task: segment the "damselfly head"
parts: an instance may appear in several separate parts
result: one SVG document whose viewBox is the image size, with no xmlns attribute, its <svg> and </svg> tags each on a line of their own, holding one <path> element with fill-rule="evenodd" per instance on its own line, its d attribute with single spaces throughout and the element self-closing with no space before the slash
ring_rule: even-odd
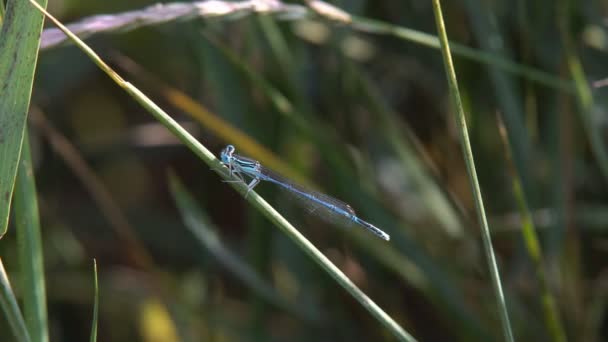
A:
<svg viewBox="0 0 608 342">
<path fill-rule="evenodd" d="M 235 150 L 235 147 L 232 145 L 227 145 L 221 152 L 220 156 L 222 163 L 226 164 L 230 164 L 231 162 L 232 156 Z"/>
</svg>

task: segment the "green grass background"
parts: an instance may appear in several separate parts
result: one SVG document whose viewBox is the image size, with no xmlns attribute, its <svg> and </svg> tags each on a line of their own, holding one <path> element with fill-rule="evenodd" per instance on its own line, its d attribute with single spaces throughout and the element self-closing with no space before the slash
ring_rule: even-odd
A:
<svg viewBox="0 0 608 342">
<path fill-rule="evenodd" d="M 333 1 L 353 18 L 347 23 L 320 15 L 289 20 L 273 15 L 235 15 L 165 23 L 93 35 L 85 41 L 122 77 L 135 85 L 215 155 L 227 144 L 294 180 L 350 203 L 359 215 L 392 235 L 388 244 L 357 227 L 344 228 L 314 218 L 270 184 L 262 184 L 255 190 L 281 213 L 400 326 L 419 341 L 480 341 L 505 339 L 467 171 L 438 39 L 432 1 Z M 96 258 L 99 282 L 98 338 L 103 341 L 226 341 L 394 340 L 394 336 L 308 257 L 308 253 L 251 206 L 181 142 L 99 70 L 78 48 L 71 44 L 41 50 L 36 69 L 28 120 L 29 146 L 21 148 L 21 165 L 11 146 L 1 149 L 0 190 L 12 185 L 11 174 L 18 173 L 8 231 L 0 242 L 0 257 L 22 311 L 31 340 L 78 341 L 89 338 L 95 298 L 92 259 Z M 608 228 L 605 88 L 594 88 L 592 82 L 606 78 L 606 4 L 601 1 L 466 1 L 444 1 L 443 13 L 481 189 L 513 334 L 516 340 L 607 340 L 606 320 Z M 50 2 L 48 10 L 66 24 L 97 14 L 114 14 L 142 9 L 151 4 L 144 1 Z M 0 95 L 0 123 L 11 122 L 8 113 L 17 113 L 7 99 L 18 98 L 25 114 L 27 82 L 11 81 L 11 53 L 0 49 L 0 85 L 9 84 Z M 1 300 L 0 340 L 13 340 L 20 315 Z M 0 42 L 35 57 L 33 49 L 8 38 L 11 32 L 5 25 Z M 20 217 L 34 217 L 39 214 L 41 242 L 29 230 Z M 26 181 L 21 174 L 35 176 L 36 188 Z"/>
</svg>

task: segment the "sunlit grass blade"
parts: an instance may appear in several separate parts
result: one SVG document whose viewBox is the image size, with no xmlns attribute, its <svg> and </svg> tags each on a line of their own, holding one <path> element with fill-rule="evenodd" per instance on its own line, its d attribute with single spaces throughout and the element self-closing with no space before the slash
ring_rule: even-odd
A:
<svg viewBox="0 0 608 342">
<path fill-rule="evenodd" d="M 365 294 L 337 267 L 310 242 L 294 227 L 261 197 L 251 190 L 246 197 L 247 201 L 285 233 L 288 237 L 323 269 L 389 331 L 401 340 L 414 341 L 415 339 L 407 332 L 391 317 Z M 69 36 L 84 53 L 118 85 L 160 122 L 173 133 L 198 157 L 226 180 L 235 180 L 234 176 L 230 177 L 221 163 L 214 155 L 165 112 L 134 86 L 124 80 L 103 61 L 90 47 L 85 44 L 46 11 L 34 2 L 30 1 L 35 7 L 46 14 L 65 34 Z M 228 183 L 245 197 L 247 186 L 238 182 Z"/>
<path fill-rule="evenodd" d="M 27 342 L 31 340 L 27 329 L 26 324 L 9 281 L 8 276 L 5 271 L 2 259 L 0 257 L 0 308 L 10 327 L 12 334 L 17 342 Z"/>
<path fill-rule="evenodd" d="M 450 96 L 456 111 L 456 118 L 461 139 L 461 143 L 474 198 L 477 213 L 481 231 L 483 243 L 496 297 L 505 340 L 510 342 L 514 341 L 514 339 L 500 277 L 495 255 L 492 244 L 490 232 L 486 217 L 481 191 L 477 177 L 471 144 L 469 139 L 464 110 L 462 104 L 458 87 L 455 71 L 452 60 L 440 3 L 440 0 L 433 0 L 433 8 L 435 16 L 437 29 L 441 44 L 441 49 L 449 87 Z"/>
<path fill-rule="evenodd" d="M 94 298 L 93 315 L 92 319 L 91 326 L 90 342 L 97 342 L 98 315 L 99 296 L 98 285 L 98 281 L 97 266 L 95 258 L 94 261 L 93 265 L 94 281 Z"/>
<path fill-rule="evenodd" d="M 14 216 L 17 233 L 21 284 L 23 293 L 23 302 L 24 312 L 29 333 L 33 341 L 49 341 L 48 329 L 46 297 L 43 253 L 36 187 L 27 131 L 24 137 L 21 159 L 18 168 L 18 173 L 14 193 Z"/>
<path fill-rule="evenodd" d="M 5 234 L 8 224 L 10 206 L 23 137 L 32 88 L 33 78 L 37 60 L 40 35 L 43 19 L 43 15 L 37 11 L 33 11 L 26 1 L 8 1 L 7 11 L 0 35 L 0 177 L 0 237 Z M 41 6 L 46 7 L 46 0 L 40 0 Z"/>
</svg>

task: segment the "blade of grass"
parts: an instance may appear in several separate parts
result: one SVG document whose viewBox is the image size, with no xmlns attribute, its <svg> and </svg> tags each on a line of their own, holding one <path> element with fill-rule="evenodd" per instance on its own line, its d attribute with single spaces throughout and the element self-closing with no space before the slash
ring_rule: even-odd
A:
<svg viewBox="0 0 608 342">
<path fill-rule="evenodd" d="M 247 201 L 260 211 L 263 215 L 277 226 L 290 238 L 371 314 L 400 340 L 409 341 L 416 341 L 413 337 L 366 295 L 337 267 L 294 227 L 260 196 L 254 191 L 248 192 L 246 185 L 241 182 L 230 182 L 229 184 L 245 197 Z M 31 4 L 53 21 L 78 47 L 118 85 L 175 135 L 203 161 L 207 164 L 226 180 L 239 180 L 235 177 L 230 177 L 221 163 L 216 157 L 166 113 L 133 85 L 125 81 L 102 60 L 92 49 L 79 39 L 57 20 L 36 3 L 30 0 Z"/>
<path fill-rule="evenodd" d="M 91 326 L 90 342 L 96 342 L 97 340 L 98 313 L 99 294 L 98 287 L 98 279 L 96 259 L 93 259 L 94 263 L 93 265 L 94 277 L 94 297 L 93 316 Z"/>
<path fill-rule="evenodd" d="M 24 1 L 8 1 L 7 11 L 0 35 L 0 237 L 5 234 L 8 224 L 10 206 L 21 148 L 26 120 L 31 94 L 34 73 L 37 60 L 40 35 L 42 28 L 43 16 L 34 10 Z M 46 7 L 46 0 L 40 0 L 42 7 Z"/>
<path fill-rule="evenodd" d="M 554 341 L 562 342 L 566 341 L 566 334 L 556 305 L 554 296 L 550 290 L 544 266 L 544 260 L 534 221 L 525 196 L 522 189 L 522 183 L 516 168 L 514 167 L 511 155 L 512 148 L 507 136 L 506 130 L 499 115 L 498 119 L 499 125 L 499 131 L 504 145 L 506 157 L 511 175 L 514 196 L 521 216 L 521 224 L 522 234 L 527 252 L 533 262 L 541 289 L 541 304 L 544 310 L 546 325 Z"/>
<path fill-rule="evenodd" d="M 4 316 L 8 322 L 11 330 L 16 341 L 21 342 L 31 341 L 23 316 L 17 303 L 17 300 L 12 289 L 1 258 L 0 259 L 0 308 L 4 312 Z"/>
<path fill-rule="evenodd" d="M 498 308 L 503 329 L 505 340 L 511 342 L 514 340 L 502 287 L 498 268 L 495 255 L 493 250 L 489 227 L 487 221 L 481 191 L 477 177 L 472 149 L 470 144 L 464 111 L 461 100 L 454 68 L 452 61 L 448 40 L 439 0 L 433 0 L 433 8 L 435 15 L 437 29 L 441 45 L 441 49 L 442 53 L 449 86 L 449 90 L 456 112 L 456 118 L 458 125 L 464 157 L 471 185 L 479 223 L 482 229 L 482 235 L 483 243 L 497 300 Z"/>
<path fill-rule="evenodd" d="M 19 163 L 14 195 L 14 217 L 17 231 L 21 284 L 23 292 L 23 304 L 27 327 L 30 335 L 34 341 L 49 341 L 43 254 L 36 188 L 29 143 L 28 135 L 26 130 L 24 138 L 21 159 Z"/>
</svg>

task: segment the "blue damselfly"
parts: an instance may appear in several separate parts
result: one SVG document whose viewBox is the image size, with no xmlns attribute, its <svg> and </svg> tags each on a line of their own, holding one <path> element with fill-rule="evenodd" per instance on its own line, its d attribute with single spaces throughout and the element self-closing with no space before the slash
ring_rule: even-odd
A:
<svg viewBox="0 0 608 342">
<path fill-rule="evenodd" d="M 345 219 L 347 222 L 361 225 L 379 237 L 385 240 L 390 240 L 390 236 L 380 229 L 370 223 L 359 218 L 351 206 L 341 201 L 329 196 L 302 187 L 291 182 L 285 178 L 270 170 L 262 166 L 258 161 L 235 154 L 235 146 L 229 145 L 221 151 L 221 161 L 229 170 L 230 174 L 236 176 L 245 183 L 245 176 L 252 179 L 248 184 L 248 192 L 258 185 L 260 181 L 267 181 L 278 185 L 307 203 L 307 205 L 311 208 L 310 212 L 318 215 L 324 218 L 333 218 L 337 217 Z"/>
</svg>

